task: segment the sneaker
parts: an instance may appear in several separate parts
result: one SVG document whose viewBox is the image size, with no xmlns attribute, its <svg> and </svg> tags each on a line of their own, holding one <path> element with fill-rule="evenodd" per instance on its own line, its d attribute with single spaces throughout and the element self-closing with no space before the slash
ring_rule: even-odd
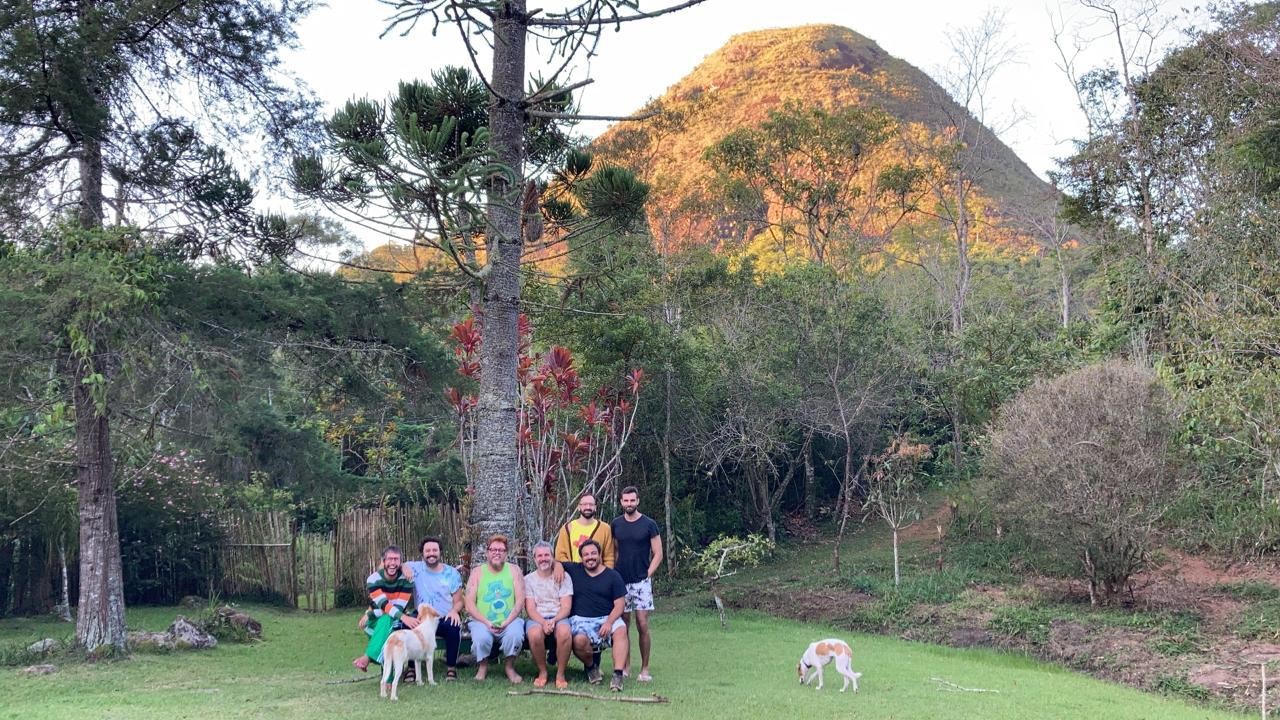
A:
<svg viewBox="0 0 1280 720">
<path fill-rule="evenodd" d="M 615 692 L 621 692 L 623 688 L 623 677 L 620 673 L 615 673 L 612 678 L 610 686 L 610 691 Z"/>
<path fill-rule="evenodd" d="M 597 684 L 601 683 L 603 678 L 602 673 L 598 665 L 596 665 L 587 669 L 587 679 L 590 684 Z"/>
</svg>

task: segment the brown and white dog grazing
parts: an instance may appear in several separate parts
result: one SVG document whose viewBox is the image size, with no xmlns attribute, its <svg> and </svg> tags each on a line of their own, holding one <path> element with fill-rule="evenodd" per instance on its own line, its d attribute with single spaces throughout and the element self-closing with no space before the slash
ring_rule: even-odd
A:
<svg viewBox="0 0 1280 720">
<path fill-rule="evenodd" d="M 815 689 L 821 689 L 823 685 L 823 669 L 826 664 L 834 662 L 835 668 L 844 678 L 843 693 L 852 682 L 854 693 L 858 691 L 858 679 L 862 674 L 851 670 L 852 653 L 850 646 L 844 641 L 837 639 L 825 639 L 810 644 L 802 656 L 798 665 L 798 673 L 801 684 L 809 684 L 815 676 L 819 679 Z"/>
<path fill-rule="evenodd" d="M 429 603 L 424 603 L 418 606 L 418 616 L 419 623 L 415 628 L 397 630 L 389 636 L 383 648 L 383 674 L 380 686 L 380 696 L 385 698 L 389 687 L 391 701 L 398 700 L 397 692 L 400 679 L 404 668 L 408 661 L 412 660 L 415 665 L 416 685 L 423 685 L 423 664 L 425 660 L 428 683 L 436 686 L 433 675 L 433 663 L 436 640 L 436 631 L 440 618 Z"/>
</svg>

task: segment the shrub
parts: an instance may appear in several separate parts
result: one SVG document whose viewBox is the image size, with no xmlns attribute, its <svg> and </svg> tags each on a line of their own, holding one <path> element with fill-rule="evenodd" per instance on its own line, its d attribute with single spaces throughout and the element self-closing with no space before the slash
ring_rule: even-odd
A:
<svg viewBox="0 0 1280 720">
<path fill-rule="evenodd" d="M 1172 459 L 1171 445 L 1178 417 L 1168 394 L 1149 369 L 1130 363 L 1114 361 L 1077 370 L 1054 379 L 1039 381 L 1002 408 L 990 436 L 985 465 L 992 481 L 991 500 L 1012 531 L 1034 542 L 1042 550 L 1031 560 L 1047 566 L 1072 567 L 1088 581 L 1092 603 L 1105 602 L 1125 586 L 1132 574 L 1146 567 L 1160 521 L 1181 485 L 1178 469 Z"/>
</svg>

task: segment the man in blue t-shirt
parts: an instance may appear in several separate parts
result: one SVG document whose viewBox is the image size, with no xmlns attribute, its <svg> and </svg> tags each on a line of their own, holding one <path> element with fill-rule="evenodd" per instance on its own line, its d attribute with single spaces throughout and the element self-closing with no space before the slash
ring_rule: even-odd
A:
<svg viewBox="0 0 1280 720">
<path fill-rule="evenodd" d="M 420 546 L 423 560 L 403 563 L 410 570 L 415 589 L 415 606 L 424 603 L 429 603 L 441 618 L 437 628 L 437 636 L 445 639 L 446 681 L 457 680 L 457 663 L 461 628 L 460 613 L 463 606 L 462 590 L 463 584 L 459 573 L 456 568 L 442 561 L 442 543 L 438 537 L 429 536 L 421 539 Z"/>
<path fill-rule="evenodd" d="M 641 668 L 636 680 L 648 683 L 652 678 L 649 670 L 651 641 L 648 616 L 654 607 L 651 579 L 661 564 L 663 557 L 662 539 L 656 521 L 639 512 L 638 489 L 632 485 L 621 490 L 620 501 L 624 513 L 611 522 L 611 533 L 617 549 L 617 561 L 615 567 L 625 583 L 626 593 L 623 620 L 629 626 L 634 611 L 641 658 Z M 623 669 L 629 668 L 629 659 L 624 652 Z"/>
<path fill-rule="evenodd" d="M 584 662 L 589 683 L 596 684 L 602 681 L 602 677 L 595 651 L 612 645 L 614 673 L 610 686 L 611 691 L 621 691 L 623 687 L 623 668 L 628 649 L 628 636 L 625 624 L 621 620 L 626 592 L 622 578 L 614 569 L 603 566 L 601 546 L 595 540 L 587 540 L 578 547 L 582 563 L 563 562 L 565 573 L 572 581 L 574 590 L 569 621 L 572 635 L 572 645 L 575 655 Z"/>
</svg>

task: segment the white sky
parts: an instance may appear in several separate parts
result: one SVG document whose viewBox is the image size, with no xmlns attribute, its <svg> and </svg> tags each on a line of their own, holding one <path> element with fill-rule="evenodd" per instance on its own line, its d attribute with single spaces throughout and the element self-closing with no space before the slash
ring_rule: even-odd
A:
<svg viewBox="0 0 1280 720">
<path fill-rule="evenodd" d="M 623 24 L 621 30 L 606 29 L 595 57 L 577 63 L 570 79 L 594 78 L 595 83 L 580 91 L 581 111 L 587 114 L 627 115 L 658 96 L 736 34 L 761 29 L 823 23 L 845 26 L 877 42 L 882 48 L 936 78 L 949 57 L 948 31 L 975 25 L 992 6 L 1004 11 L 1010 43 L 1017 47 L 1018 61 L 1002 69 L 993 80 L 991 104 L 996 116 L 1021 116 L 1021 120 L 1007 129 L 993 127 L 1032 169 L 1043 177 L 1055 167 L 1054 159 L 1071 153 L 1071 140 L 1084 134 L 1084 122 L 1054 44 L 1050 13 L 1067 16 L 1069 24 L 1101 38 L 1080 61 L 1084 68 L 1106 63 L 1115 53 L 1113 37 L 1081 23 L 1091 17 L 1075 0 L 800 0 L 708 0 L 701 5 L 658 18 Z M 301 48 L 285 55 L 288 65 L 332 108 L 354 97 L 385 99 L 402 79 L 427 78 L 432 68 L 468 63 L 457 29 L 443 24 L 435 37 L 423 22 L 405 38 L 396 33 L 380 38 L 392 9 L 373 0 L 329 0 L 329 6 L 316 9 L 299 27 Z M 1169 16 L 1179 13 L 1179 0 L 1117 0 L 1118 6 L 1155 1 Z M 643 0 L 640 8 L 650 10 L 674 4 L 677 0 Z M 536 69 L 539 54 L 547 49 L 529 44 L 528 66 Z M 592 123 L 578 126 L 588 137 L 601 133 L 606 124 Z M 530 1 L 530 5 L 553 9 L 566 6 L 565 0 Z M 1172 29 L 1164 36 L 1165 43 L 1182 41 Z"/>
</svg>

